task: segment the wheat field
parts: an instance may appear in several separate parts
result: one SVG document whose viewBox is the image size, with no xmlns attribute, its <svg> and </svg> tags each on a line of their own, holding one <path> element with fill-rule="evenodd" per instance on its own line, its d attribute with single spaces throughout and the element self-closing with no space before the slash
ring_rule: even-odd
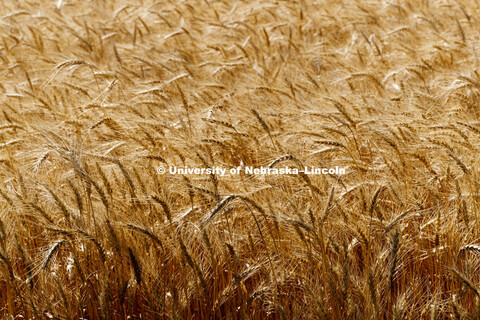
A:
<svg viewBox="0 0 480 320">
<path fill-rule="evenodd" d="M 416 1 L 307 0 L 249 1 L 231 0 L 138 1 L 8 0 L 0 2 L 0 319 L 476 319 L 480 318 L 480 203 L 479 199 L 480 99 L 480 4 L 474 0 Z M 158 170 L 171 168 L 304 167 L 345 168 L 345 174 L 175 174 Z"/>
</svg>

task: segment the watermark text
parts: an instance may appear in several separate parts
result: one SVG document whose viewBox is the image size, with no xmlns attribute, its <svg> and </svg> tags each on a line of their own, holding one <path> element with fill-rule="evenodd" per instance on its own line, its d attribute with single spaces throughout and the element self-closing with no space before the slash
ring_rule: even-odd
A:
<svg viewBox="0 0 480 320">
<path fill-rule="evenodd" d="M 209 175 L 213 174 L 221 176 L 244 174 L 251 175 L 294 175 L 302 173 L 308 175 L 344 175 L 346 172 L 345 168 L 337 166 L 328 168 L 320 167 L 306 166 L 302 168 L 292 167 L 265 167 L 241 166 L 229 168 L 217 167 L 184 167 L 171 166 L 165 167 L 161 166 L 156 168 L 157 174 L 188 175 Z"/>
</svg>

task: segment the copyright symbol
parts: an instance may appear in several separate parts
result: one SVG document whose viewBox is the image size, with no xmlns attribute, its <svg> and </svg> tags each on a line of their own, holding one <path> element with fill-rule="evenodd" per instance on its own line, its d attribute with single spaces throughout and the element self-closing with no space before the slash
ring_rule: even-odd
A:
<svg viewBox="0 0 480 320">
<path fill-rule="evenodd" d="M 164 174 L 166 172 L 165 168 L 161 167 L 157 167 L 156 170 L 158 174 Z"/>
</svg>

